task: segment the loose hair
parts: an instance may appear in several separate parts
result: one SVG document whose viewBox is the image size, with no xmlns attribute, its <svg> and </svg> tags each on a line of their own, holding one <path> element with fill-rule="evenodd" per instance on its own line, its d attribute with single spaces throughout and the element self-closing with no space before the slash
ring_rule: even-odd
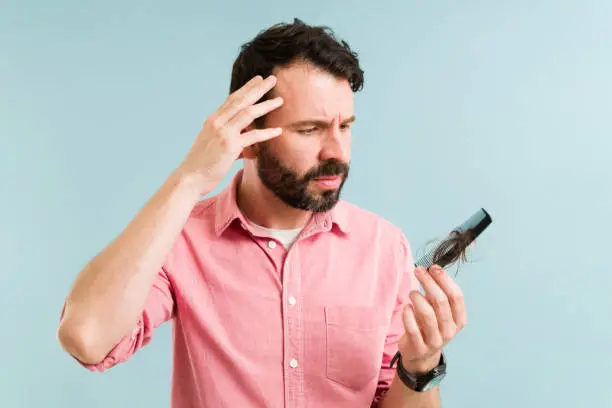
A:
<svg viewBox="0 0 612 408">
<path fill-rule="evenodd" d="M 449 235 L 433 248 L 429 250 L 420 259 L 416 261 L 416 266 L 423 266 L 428 269 L 430 266 L 437 265 L 444 268 L 458 262 L 467 262 L 467 250 L 472 242 L 492 223 L 492 218 L 488 212 L 482 207 L 460 226 L 452 230 Z M 426 246 L 436 241 L 431 239 Z"/>
<path fill-rule="evenodd" d="M 463 231 L 453 230 L 446 239 L 439 244 L 434 251 L 433 257 L 436 263 L 440 265 L 451 265 L 459 261 L 467 262 L 466 252 L 469 245 L 475 238 L 472 230 Z"/>
<path fill-rule="evenodd" d="M 447 237 L 441 240 L 431 240 L 426 243 L 426 247 L 432 246 L 417 262 L 416 266 L 425 266 L 427 270 L 430 266 L 437 265 L 443 268 L 449 267 L 455 264 L 459 265 L 468 261 L 467 254 L 468 247 L 475 239 L 478 234 L 473 228 L 465 230 L 457 229 L 452 230 Z"/>
<path fill-rule="evenodd" d="M 341 79 L 346 79 L 354 92 L 358 92 L 363 88 L 364 80 L 364 73 L 359 64 L 358 54 L 352 50 L 346 41 L 338 39 L 332 29 L 326 26 L 311 26 L 296 18 L 292 23 L 282 23 L 276 24 L 261 32 L 251 40 L 240 47 L 240 52 L 233 64 L 230 85 L 230 93 L 234 92 L 240 88 L 256 75 L 260 75 L 265 78 L 272 74 L 277 67 L 286 67 L 297 62 L 307 62 Z M 273 90 L 261 98 L 261 102 L 272 97 Z M 258 118 L 255 123 L 260 128 L 263 124 L 263 118 Z"/>
</svg>

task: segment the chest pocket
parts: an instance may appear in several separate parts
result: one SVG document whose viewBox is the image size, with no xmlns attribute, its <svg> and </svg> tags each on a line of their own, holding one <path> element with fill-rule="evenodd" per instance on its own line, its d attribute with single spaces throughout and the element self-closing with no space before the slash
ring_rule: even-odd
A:
<svg viewBox="0 0 612 408">
<path fill-rule="evenodd" d="M 386 333 L 386 322 L 379 308 L 359 306 L 326 306 L 325 311 L 326 341 L 326 374 L 327 378 L 355 390 L 361 389 L 377 381 L 381 366 Z"/>
</svg>

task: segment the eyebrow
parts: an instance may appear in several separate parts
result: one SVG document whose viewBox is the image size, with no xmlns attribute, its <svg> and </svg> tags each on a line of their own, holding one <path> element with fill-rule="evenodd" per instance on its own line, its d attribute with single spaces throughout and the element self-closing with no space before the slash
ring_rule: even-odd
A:
<svg viewBox="0 0 612 408">
<path fill-rule="evenodd" d="M 325 126 L 329 126 L 330 122 L 327 122 L 323 120 L 311 119 L 307 119 L 309 120 L 304 120 L 291 123 L 285 126 L 288 127 L 295 128 L 310 125 L 315 125 L 325 127 Z M 355 115 L 352 116 L 344 120 L 341 124 L 348 124 L 354 122 L 356 119 Z"/>
</svg>

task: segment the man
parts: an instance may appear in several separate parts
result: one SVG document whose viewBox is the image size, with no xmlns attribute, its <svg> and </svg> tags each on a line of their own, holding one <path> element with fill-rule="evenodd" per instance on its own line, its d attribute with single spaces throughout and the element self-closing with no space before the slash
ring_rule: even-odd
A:
<svg viewBox="0 0 612 408">
<path fill-rule="evenodd" d="M 66 300 L 57 336 L 64 349 L 88 369 L 102 371 L 126 360 L 152 339 L 153 330 L 165 321 L 173 321 L 173 369 L 171 398 L 173 407 L 412 407 L 431 408 L 440 406 L 437 372 L 444 363 L 442 348 L 466 323 L 461 290 L 441 268 L 414 268 L 410 247 L 402 232 L 388 222 L 339 198 L 349 171 L 354 92 L 362 87 L 364 77 L 356 55 L 327 28 L 309 26 L 296 19 L 292 24 L 274 25 L 243 46 L 233 68 L 229 98 L 206 121 L 186 157 L 126 228 L 112 243 L 90 262 L 78 276 Z M 204 199 L 228 172 L 236 158 L 244 159 L 244 167 L 222 193 Z M 397 368 L 390 368 L 391 360 L 399 350 Z M 420 282 L 426 295 L 418 291 Z"/>
</svg>

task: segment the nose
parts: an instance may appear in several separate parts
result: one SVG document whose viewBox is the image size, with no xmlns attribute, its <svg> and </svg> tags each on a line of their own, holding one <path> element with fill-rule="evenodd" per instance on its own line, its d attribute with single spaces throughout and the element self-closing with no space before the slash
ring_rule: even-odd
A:
<svg viewBox="0 0 612 408">
<path fill-rule="evenodd" d="M 350 158 L 350 129 L 342 129 L 337 125 L 335 124 L 329 127 L 322 142 L 319 160 L 323 161 L 333 159 L 346 164 Z"/>
</svg>

